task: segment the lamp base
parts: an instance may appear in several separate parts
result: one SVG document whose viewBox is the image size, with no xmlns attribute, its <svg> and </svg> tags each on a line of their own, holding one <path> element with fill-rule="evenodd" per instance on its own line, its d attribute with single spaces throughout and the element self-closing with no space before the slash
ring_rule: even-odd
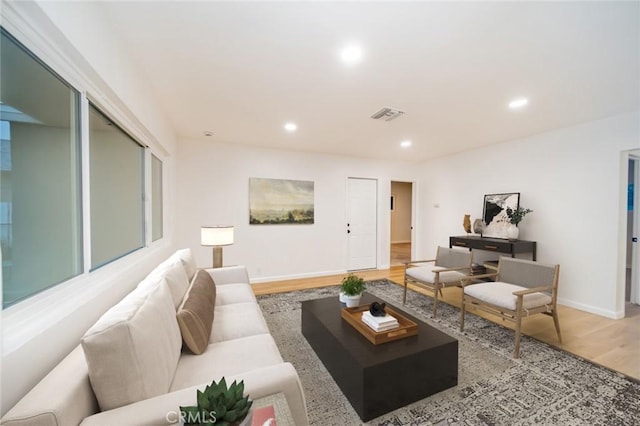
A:
<svg viewBox="0 0 640 426">
<path fill-rule="evenodd" d="M 214 246 L 213 249 L 213 268 L 218 268 L 222 267 L 223 263 L 223 256 L 222 247 L 220 246 Z"/>
</svg>

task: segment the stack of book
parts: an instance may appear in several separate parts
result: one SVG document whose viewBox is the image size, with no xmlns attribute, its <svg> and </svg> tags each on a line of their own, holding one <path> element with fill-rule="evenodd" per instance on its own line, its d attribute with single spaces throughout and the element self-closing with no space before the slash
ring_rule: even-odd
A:
<svg viewBox="0 0 640 426">
<path fill-rule="evenodd" d="M 362 321 L 376 332 L 381 332 L 391 330 L 399 326 L 397 319 L 390 315 L 381 316 L 381 317 L 374 316 L 368 311 L 362 312 Z"/>
</svg>

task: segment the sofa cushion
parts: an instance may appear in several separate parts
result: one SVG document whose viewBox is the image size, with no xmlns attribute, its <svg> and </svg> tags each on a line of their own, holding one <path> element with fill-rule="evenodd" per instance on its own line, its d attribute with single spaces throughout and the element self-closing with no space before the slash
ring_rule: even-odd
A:
<svg viewBox="0 0 640 426">
<path fill-rule="evenodd" d="M 168 285 L 165 281 L 150 289 L 138 288 L 104 314 L 87 332 L 82 339 L 82 345 L 87 361 L 90 381 L 101 410 L 108 410 L 168 392 L 180 355 L 182 342 Z"/>
<path fill-rule="evenodd" d="M 254 335 L 269 333 L 269 329 L 258 304 L 254 303 L 239 303 L 237 304 L 217 306 L 215 309 L 215 320 L 213 324 L 210 340 L 211 343 L 241 338 Z"/>
<path fill-rule="evenodd" d="M 192 280 L 197 270 L 196 262 L 191 250 L 192 249 L 182 249 L 175 252 L 170 258 L 178 258 L 182 263 L 189 280 Z"/>
<path fill-rule="evenodd" d="M 189 286 L 189 279 L 182 262 L 179 258 L 174 258 L 162 263 L 157 267 L 142 281 L 138 284 L 138 288 L 144 289 L 148 290 L 156 286 L 164 279 L 168 285 L 174 305 L 174 309 L 178 308 Z"/>
<path fill-rule="evenodd" d="M 464 288 L 464 293 L 490 304 L 512 310 L 516 309 L 517 296 L 512 295 L 516 291 L 526 290 L 528 288 L 502 282 L 489 282 L 470 285 Z M 523 296 L 523 307 L 526 309 L 543 306 L 552 302 L 552 298 L 547 294 L 539 292 L 525 295 Z"/>
<path fill-rule="evenodd" d="M 195 354 L 200 354 L 208 347 L 214 315 L 214 309 L 216 297 L 216 288 L 210 274 L 200 269 L 194 276 L 189 289 L 177 313 L 177 319 L 184 344 Z"/>
<path fill-rule="evenodd" d="M 256 298 L 250 284 L 242 284 L 227 285 L 216 285 L 217 292 L 216 297 L 216 306 L 240 303 L 257 303 Z"/>
<path fill-rule="evenodd" d="M 171 392 L 203 383 L 209 383 L 212 379 L 224 376 L 238 375 L 259 368 L 282 363 L 283 360 L 273 339 L 268 333 L 211 344 L 202 355 L 196 355 L 184 353 L 180 358 L 171 387 Z"/>
</svg>

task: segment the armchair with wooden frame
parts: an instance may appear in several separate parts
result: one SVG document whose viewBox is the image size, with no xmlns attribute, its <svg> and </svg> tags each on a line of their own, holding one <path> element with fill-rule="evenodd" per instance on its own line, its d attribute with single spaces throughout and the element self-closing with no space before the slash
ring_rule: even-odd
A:
<svg viewBox="0 0 640 426">
<path fill-rule="evenodd" d="M 559 341 L 561 342 L 561 335 L 556 303 L 558 287 L 559 265 L 548 265 L 529 260 L 501 257 L 499 261 L 497 273 L 476 275 L 463 282 L 461 310 L 460 330 L 463 331 L 466 311 L 471 306 L 515 323 L 515 339 L 514 358 L 520 358 L 520 347 L 522 318 L 540 313 L 552 316 Z M 495 281 L 477 283 L 477 279 L 495 277 Z"/>
<path fill-rule="evenodd" d="M 461 286 L 461 281 L 465 279 L 470 274 L 472 261 L 472 253 L 469 251 L 465 251 L 443 247 L 437 247 L 436 259 L 412 261 L 405 263 L 405 270 L 404 287 L 403 304 L 406 303 L 407 288 L 409 283 L 421 288 L 432 291 L 434 300 L 433 315 L 434 319 L 437 315 L 438 294 L 442 295 L 442 288 L 453 285 L 457 286 Z M 426 265 L 431 262 L 434 265 Z"/>
</svg>

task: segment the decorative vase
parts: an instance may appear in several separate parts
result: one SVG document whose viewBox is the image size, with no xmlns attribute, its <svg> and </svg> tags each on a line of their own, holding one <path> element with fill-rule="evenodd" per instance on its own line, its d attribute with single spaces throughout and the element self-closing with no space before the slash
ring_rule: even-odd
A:
<svg viewBox="0 0 640 426">
<path fill-rule="evenodd" d="M 471 233 L 471 225 L 470 216 L 469 214 L 465 214 L 463 220 L 463 227 L 464 229 L 467 234 Z"/>
<path fill-rule="evenodd" d="M 509 240 L 517 240 L 519 236 L 519 228 L 515 225 L 511 224 L 510 226 L 506 228 L 506 235 Z"/>
<path fill-rule="evenodd" d="M 359 305 L 360 304 L 361 294 L 360 294 L 352 296 L 348 295 L 344 295 L 343 298 L 345 301 L 347 307 L 355 307 Z"/>
<path fill-rule="evenodd" d="M 474 233 L 478 234 L 482 234 L 484 225 L 481 219 L 476 219 L 473 224 L 473 229 Z"/>
</svg>

